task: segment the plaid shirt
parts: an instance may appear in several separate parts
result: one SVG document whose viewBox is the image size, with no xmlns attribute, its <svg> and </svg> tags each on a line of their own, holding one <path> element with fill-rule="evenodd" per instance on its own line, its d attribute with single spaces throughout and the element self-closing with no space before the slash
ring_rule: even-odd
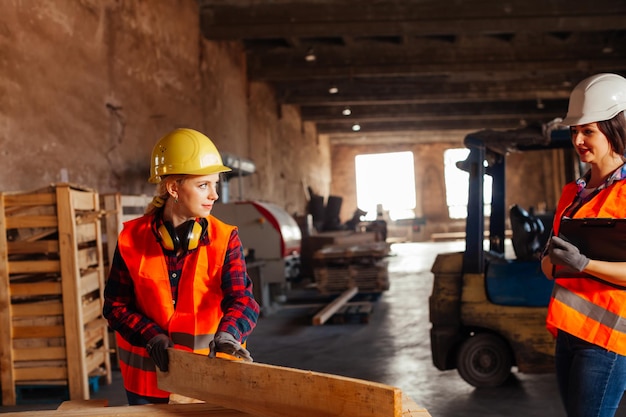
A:
<svg viewBox="0 0 626 417">
<path fill-rule="evenodd" d="M 614 182 L 626 179 L 626 164 L 623 164 L 620 168 L 616 169 L 606 180 L 603 184 L 602 184 L 592 193 L 583 198 L 582 193 L 586 186 L 591 176 L 591 170 L 587 171 L 583 176 L 576 180 L 577 190 L 576 197 L 570 206 L 565 210 L 564 215 L 566 217 L 572 217 L 577 210 L 586 202 L 592 199 L 597 193 L 613 184 Z"/>
<path fill-rule="evenodd" d="M 234 230 L 230 236 L 223 268 L 221 286 L 223 297 L 221 304 L 224 315 L 218 327 L 217 332 L 227 332 L 234 336 L 237 340 L 244 341 L 256 325 L 259 313 L 259 306 L 253 297 L 252 288 L 252 282 L 247 274 L 242 245 L 237 230 Z M 118 249 L 116 248 L 105 290 L 103 314 L 112 329 L 118 332 L 127 340 L 134 345 L 145 346 L 153 336 L 167 333 L 152 320 L 141 313 L 136 306 L 133 282 L 127 266 Z M 177 257 L 174 252 L 163 250 L 168 268 L 172 290 L 174 305 L 177 298 L 180 275 L 185 261 L 192 252 L 210 243 L 206 233 L 201 240 L 198 248 L 184 253 Z"/>
</svg>

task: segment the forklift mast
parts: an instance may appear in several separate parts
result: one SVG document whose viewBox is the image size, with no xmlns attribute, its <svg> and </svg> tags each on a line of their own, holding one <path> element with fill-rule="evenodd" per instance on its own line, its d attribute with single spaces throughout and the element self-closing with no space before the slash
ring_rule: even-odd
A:
<svg viewBox="0 0 626 417">
<path fill-rule="evenodd" d="M 466 245 L 463 261 L 463 270 L 467 273 L 484 273 L 485 263 L 485 252 L 484 248 L 485 230 L 484 178 L 486 174 L 492 177 L 492 192 L 491 211 L 489 218 L 489 251 L 497 256 L 504 256 L 505 248 L 505 234 L 507 213 L 506 200 L 506 154 L 512 151 L 522 151 L 572 148 L 569 131 L 565 129 L 556 129 L 551 131 L 547 139 L 540 130 L 523 129 L 516 131 L 497 132 L 493 131 L 479 131 L 466 136 L 464 143 L 470 150 L 469 157 L 458 166 L 469 173 L 469 185 L 466 228 Z M 566 169 L 566 181 L 572 181 L 577 174 L 574 169 Z M 567 161 L 565 166 L 572 166 Z"/>
</svg>

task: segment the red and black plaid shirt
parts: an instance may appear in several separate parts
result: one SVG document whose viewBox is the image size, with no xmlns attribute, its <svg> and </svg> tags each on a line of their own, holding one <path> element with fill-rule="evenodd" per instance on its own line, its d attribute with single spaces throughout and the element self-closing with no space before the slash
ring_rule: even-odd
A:
<svg viewBox="0 0 626 417">
<path fill-rule="evenodd" d="M 223 294 L 221 307 L 224 314 L 217 331 L 230 333 L 237 339 L 243 342 L 252 331 L 256 324 L 259 314 L 259 305 L 254 299 L 252 289 L 252 282 L 247 273 L 242 245 L 236 229 L 230 235 L 221 278 L 221 287 Z M 154 336 L 166 332 L 152 320 L 144 315 L 136 308 L 133 282 L 124 259 L 116 248 L 105 290 L 103 314 L 112 329 L 119 332 L 124 338 L 134 345 L 143 346 Z M 179 278 L 185 261 L 192 251 L 187 251 L 178 257 L 174 252 L 163 250 L 168 268 L 174 304 L 177 298 Z M 198 248 L 208 244 L 210 239 L 206 233 L 201 240 Z"/>
</svg>

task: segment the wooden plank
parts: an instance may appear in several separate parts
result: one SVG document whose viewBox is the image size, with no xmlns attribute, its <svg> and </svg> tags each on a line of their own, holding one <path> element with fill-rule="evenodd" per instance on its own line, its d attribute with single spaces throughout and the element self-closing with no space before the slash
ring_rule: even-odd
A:
<svg viewBox="0 0 626 417">
<path fill-rule="evenodd" d="M 259 415 L 253 415 L 205 403 L 197 404 L 156 404 L 132 406 L 106 407 L 102 407 L 97 403 L 91 408 L 86 408 L 47 410 L 3 413 L 2 417 L 174 417 L 266 417 Z"/>
<path fill-rule="evenodd" d="M 92 220 L 91 222 L 77 225 L 77 243 L 80 244 L 90 242 L 96 240 L 97 236 L 97 230 L 98 223 Z M 98 216 L 95 213 L 94 216 Z"/>
<path fill-rule="evenodd" d="M 58 295 L 62 293 L 62 286 L 60 282 L 39 282 L 37 283 L 28 283 L 10 284 L 10 292 L 11 296 L 23 296 L 46 295 Z"/>
<path fill-rule="evenodd" d="M 402 397 L 403 409 L 402 413 L 402 417 L 431 417 L 427 410 L 422 407 L 418 406 L 410 397 L 403 393 Z"/>
<path fill-rule="evenodd" d="M 80 291 L 81 297 L 85 295 L 100 289 L 101 285 L 100 280 L 100 275 L 99 271 L 94 269 L 95 270 L 90 270 L 85 273 L 80 279 Z"/>
<path fill-rule="evenodd" d="M 63 314 L 63 307 L 60 300 L 53 300 L 49 301 L 45 301 L 29 303 L 14 304 L 11 306 L 12 316 L 14 318 L 34 316 L 38 317 L 41 316 L 54 316 Z"/>
<path fill-rule="evenodd" d="M 313 317 L 313 325 L 321 325 L 327 321 L 335 312 L 349 301 L 352 297 L 358 293 L 358 287 L 353 287 L 346 290 L 338 297 L 330 303 L 319 312 Z"/>
<path fill-rule="evenodd" d="M 158 384 L 161 389 L 178 394 L 251 413 L 269 417 L 401 417 L 402 407 L 401 390 L 388 385 L 340 376 L 276 366 L 240 361 L 233 361 L 219 358 L 209 359 L 205 356 L 175 349 L 168 349 L 169 359 L 169 372 L 165 373 L 158 371 Z"/>
<path fill-rule="evenodd" d="M 56 195 L 53 193 L 6 193 L 4 195 L 5 207 L 37 206 L 46 205 L 54 205 L 56 202 Z"/>
<path fill-rule="evenodd" d="M 54 380 L 61 381 L 67 379 L 67 368 L 58 366 L 59 367 L 39 367 L 17 368 L 14 369 L 15 377 L 15 381 L 37 381 L 41 380 L 50 381 L 51 384 Z"/>
<path fill-rule="evenodd" d="M 43 228 L 48 227 L 53 228 L 57 227 L 57 220 L 56 216 L 52 215 L 21 215 L 19 216 L 13 216 L 7 217 L 6 221 L 7 229 L 18 228 Z"/>
<path fill-rule="evenodd" d="M 8 252 L 13 255 L 14 254 L 23 254 L 46 253 L 57 253 L 59 250 L 58 241 L 54 240 L 42 240 L 38 241 L 31 242 L 27 241 L 22 241 L 8 242 Z"/>
<path fill-rule="evenodd" d="M 59 236 L 63 297 L 65 333 L 67 357 L 73 359 L 68 362 L 67 370 L 70 399 L 89 399 L 88 373 L 86 367 L 86 360 L 84 350 L 84 325 L 81 308 L 82 304 L 79 285 L 80 273 L 77 262 L 76 212 L 77 207 L 88 209 L 93 201 L 93 193 L 87 193 L 71 190 L 67 184 L 56 186 L 57 204 L 57 212 L 59 227 Z"/>
<path fill-rule="evenodd" d="M 63 325 L 52 325 L 48 326 L 15 326 L 12 331 L 14 340 L 15 339 L 46 338 L 63 337 L 65 334 Z"/>
<path fill-rule="evenodd" d="M 73 189 L 69 189 L 70 204 L 74 210 L 95 211 L 99 210 L 99 204 L 98 197 L 97 193 L 89 191 L 84 191 Z M 57 189 L 66 187 L 59 185 Z M 58 194 L 57 195 L 57 201 L 59 201 Z"/>
<path fill-rule="evenodd" d="M 65 401 L 56 409 L 66 411 L 72 410 L 92 410 L 97 407 L 104 407 L 108 406 L 108 400 L 104 399 L 100 399 L 98 400 L 75 400 Z"/>
<path fill-rule="evenodd" d="M 8 259 L 6 218 L 5 216 L 7 195 L 1 192 L 0 197 L 0 289 L 0 329 L 4 329 L 0 333 L 0 386 L 2 390 L 2 405 L 16 405 L 15 381 L 13 368 L 14 357 L 14 353 L 12 348 L 11 331 L 7 331 L 12 328 L 10 291 L 5 290 L 10 288 L 9 267 Z"/>
<path fill-rule="evenodd" d="M 9 262 L 9 270 L 11 274 L 24 274 L 47 273 L 54 273 L 60 271 L 60 262 L 55 260 L 26 260 L 24 261 L 15 261 Z"/>
<path fill-rule="evenodd" d="M 66 360 L 66 355 L 65 348 L 61 346 L 56 347 L 36 348 L 14 349 L 14 360 L 18 361 L 51 360 Z"/>
<path fill-rule="evenodd" d="M 102 202 L 105 212 L 105 218 L 104 222 L 105 232 L 105 238 L 107 246 L 107 257 L 109 265 L 112 261 L 116 245 L 119 232 L 122 228 L 121 211 L 121 196 L 118 192 L 113 194 L 107 194 L 102 196 Z"/>
</svg>

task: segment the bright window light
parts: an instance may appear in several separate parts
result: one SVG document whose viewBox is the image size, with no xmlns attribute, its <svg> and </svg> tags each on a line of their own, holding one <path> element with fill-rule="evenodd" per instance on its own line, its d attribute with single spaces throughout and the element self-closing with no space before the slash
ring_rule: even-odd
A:
<svg viewBox="0 0 626 417">
<path fill-rule="evenodd" d="M 382 204 L 383 210 L 388 211 L 390 220 L 415 218 L 415 185 L 414 160 L 412 152 L 398 152 L 394 153 L 368 154 L 355 156 L 357 195 L 357 207 L 368 213 L 363 220 L 375 220 L 377 204 Z"/>
<path fill-rule="evenodd" d="M 464 161 L 468 156 L 470 151 L 466 148 L 461 148 L 457 149 L 449 149 L 444 152 L 444 170 L 446 189 L 446 202 L 448 207 L 449 217 L 452 219 L 463 219 L 467 218 L 468 187 L 469 185 L 469 174 L 456 166 L 457 161 Z M 488 174 L 484 178 L 484 188 L 485 216 L 489 216 L 491 212 L 492 179 Z"/>
</svg>

